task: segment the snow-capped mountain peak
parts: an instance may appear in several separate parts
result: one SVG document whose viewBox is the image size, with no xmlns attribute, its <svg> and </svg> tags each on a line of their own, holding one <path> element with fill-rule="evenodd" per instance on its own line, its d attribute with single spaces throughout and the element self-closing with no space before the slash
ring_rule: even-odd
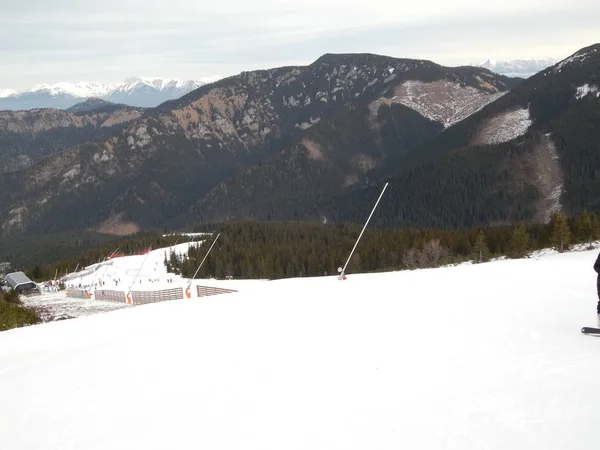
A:
<svg viewBox="0 0 600 450">
<path fill-rule="evenodd" d="M 526 78 L 545 69 L 550 66 L 554 65 L 557 61 L 551 58 L 534 59 L 526 60 L 515 60 L 503 61 L 489 58 L 484 62 L 475 65 L 477 66 L 486 68 L 496 73 L 508 76 Z"/>
<path fill-rule="evenodd" d="M 0 89 L 0 110 L 5 109 L 13 110 L 39 108 L 57 108 L 66 109 L 84 100 L 92 97 L 99 98 L 106 101 L 126 104 L 132 106 L 153 107 L 165 101 L 180 97 L 205 84 L 203 81 L 169 79 L 145 77 L 130 77 L 125 82 L 106 84 L 95 82 L 80 82 L 76 83 L 62 82 L 51 84 L 38 84 L 20 92 L 10 89 Z"/>
<path fill-rule="evenodd" d="M 0 89 L 0 98 L 4 98 L 9 97 L 13 95 L 17 94 L 17 91 L 10 89 Z"/>
<path fill-rule="evenodd" d="M 114 84 L 105 85 L 97 82 L 82 82 L 76 83 L 60 82 L 52 85 L 46 84 L 38 84 L 25 91 L 27 93 L 46 93 L 53 96 L 62 95 L 69 95 L 80 98 L 99 97 L 106 95 L 114 88 Z"/>
<path fill-rule="evenodd" d="M 490 58 L 488 58 L 484 63 L 478 64 L 483 67 L 489 67 L 487 66 L 493 67 L 497 65 L 498 61 L 494 59 Z"/>
<path fill-rule="evenodd" d="M 147 86 L 155 89 L 161 91 L 169 89 L 177 89 L 192 90 L 203 85 L 204 83 L 200 81 L 171 79 L 145 77 L 130 77 L 123 83 L 115 87 L 115 90 L 122 92 L 128 92 L 140 87 L 141 86 Z"/>
</svg>

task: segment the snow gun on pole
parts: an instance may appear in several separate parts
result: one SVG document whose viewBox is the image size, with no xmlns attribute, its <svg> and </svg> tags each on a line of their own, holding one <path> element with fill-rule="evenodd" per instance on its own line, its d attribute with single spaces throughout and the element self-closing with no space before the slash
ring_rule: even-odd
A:
<svg viewBox="0 0 600 450">
<path fill-rule="evenodd" d="M 343 268 L 339 268 L 338 271 L 340 274 L 338 279 L 343 280 L 345 279 L 345 271 L 348 264 L 362 236 L 371 218 L 389 183 L 387 181 L 370 214 L 356 242 Z"/>
<path fill-rule="evenodd" d="M 210 252 L 214 246 L 218 239 L 220 235 L 220 233 L 219 233 L 210 247 L 207 253 L 201 262 L 193 276 L 190 280 L 187 286 L 187 289 L 189 289 L 193 281 L 203 264 L 210 253 Z"/>
<path fill-rule="evenodd" d="M 120 248 L 121 247 L 117 247 L 114 251 L 109 254 L 108 257 L 105 258 L 105 260 L 111 259 L 113 255 L 117 253 L 117 252 Z"/>
</svg>

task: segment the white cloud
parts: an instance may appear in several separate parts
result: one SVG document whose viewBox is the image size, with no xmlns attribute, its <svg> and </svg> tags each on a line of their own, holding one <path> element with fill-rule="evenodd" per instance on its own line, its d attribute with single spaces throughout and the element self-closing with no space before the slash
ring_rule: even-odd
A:
<svg viewBox="0 0 600 450">
<path fill-rule="evenodd" d="M 504 59 L 548 56 L 560 58 L 596 41 L 600 16 L 600 7 L 592 0 L 561 1 L 550 4 L 545 0 L 505 0 L 501 4 L 471 0 L 452 2 L 432 0 L 407 4 L 385 0 L 302 0 L 211 1 L 105 0 L 101 2 L 78 0 L 55 2 L 35 0 L 5 4 L 0 0 L 0 53 L 3 59 L 3 69 L 0 73 L 0 88 L 24 88 L 39 82 L 94 80 L 105 82 L 119 81 L 129 76 L 150 74 L 188 79 L 233 74 L 248 70 L 298 63 L 307 64 L 326 52 L 366 52 L 386 54 L 392 56 L 430 59 L 443 64 L 467 64 L 489 57 Z"/>
</svg>

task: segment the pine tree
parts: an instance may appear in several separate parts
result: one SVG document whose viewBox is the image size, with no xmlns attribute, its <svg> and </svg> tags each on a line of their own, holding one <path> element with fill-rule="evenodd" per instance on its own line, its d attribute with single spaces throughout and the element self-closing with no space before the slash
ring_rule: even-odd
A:
<svg viewBox="0 0 600 450">
<path fill-rule="evenodd" d="M 577 231 L 576 235 L 578 239 L 582 242 L 587 243 L 590 248 L 592 241 L 597 240 L 600 236 L 600 226 L 597 215 L 593 213 L 589 214 L 585 209 L 581 216 L 576 222 Z"/>
<path fill-rule="evenodd" d="M 524 224 L 520 224 L 517 226 L 513 227 L 508 245 L 507 254 L 508 258 L 521 258 L 527 255 L 529 249 L 530 243 L 530 236 L 526 229 Z"/>
<path fill-rule="evenodd" d="M 571 233 L 566 215 L 564 212 L 553 213 L 551 220 L 552 230 L 550 241 L 554 248 L 561 253 L 568 249 L 571 239 Z"/>
<path fill-rule="evenodd" d="M 474 263 L 480 263 L 486 261 L 489 257 L 489 250 L 487 245 L 486 238 L 485 234 L 483 230 L 479 230 L 476 237 L 473 247 Z"/>
</svg>

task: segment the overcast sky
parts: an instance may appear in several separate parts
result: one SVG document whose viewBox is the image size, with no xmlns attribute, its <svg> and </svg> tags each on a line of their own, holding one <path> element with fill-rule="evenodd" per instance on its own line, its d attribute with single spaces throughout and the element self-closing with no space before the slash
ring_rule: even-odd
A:
<svg viewBox="0 0 600 450">
<path fill-rule="evenodd" d="M 583 47 L 600 42 L 600 0 L 506 0 L 490 2 L 478 0 L 412 0 L 408 6 L 397 0 L 100 0 L 0 0 L 0 88 L 24 89 L 38 83 L 75 82 L 81 81 L 118 82 L 132 76 L 150 76 L 196 80 L 236 74 L 244 70 L 263 69 L 285 65 L 308 64 L 324 53 L 354 53 L 367 52 L 399 57 L 428 59 L 444 65 L 458 65 L 481 62 L 489 58 L 498 59 L 563 58 Z"/>
</svg>

